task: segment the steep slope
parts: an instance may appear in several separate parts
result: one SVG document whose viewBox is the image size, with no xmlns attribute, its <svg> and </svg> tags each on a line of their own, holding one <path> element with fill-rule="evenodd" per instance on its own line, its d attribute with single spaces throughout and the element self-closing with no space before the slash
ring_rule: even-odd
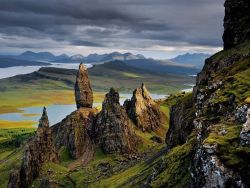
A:
<svg viewBox="0 0 250 188">
<path fill-rule="evenodd" d="M 194 88 L 193 94 L 188 97 L 184 97 L 175 105 L 171 108 L 170 127 L 166 137 L 167 147 L 172 148 L 168 153 L 175 152 L 176 158 L 175 162 L 181 162 L 187 168 L 183 168 L 184 174 L 180 174 L 181 181 L 185 187 L 249 187 L 250 165 L 250 147 L 249 143 L 250 142 L 248 117 L 250 92 L 250 82 L 249 78 L 250 72 L 250 46 L 247 35 L 250 25 L 245 22 L 249 17 L 249 1 L 235 1 L 227 0 L 225 4 L 226 9 L 224 41 L 225 50 L 214 55 L 206 60 L 202 71 L 198 74 L 196 84 Z M 150 184 L 153 186 L 163 186 L 167 187 L 181 183 L 179 182 L 169 183 L 171 173 L 178 173 L 178 169 L 170 169 L 168 165 L 165 168 Z M 187 152 L 184 156 L 179 150 L 180 147 Z M 166 161 L 171 160 L 170 156 L 166 155 Z M 193 149 L 188 149 L 190 144 Z"/>
</svg>

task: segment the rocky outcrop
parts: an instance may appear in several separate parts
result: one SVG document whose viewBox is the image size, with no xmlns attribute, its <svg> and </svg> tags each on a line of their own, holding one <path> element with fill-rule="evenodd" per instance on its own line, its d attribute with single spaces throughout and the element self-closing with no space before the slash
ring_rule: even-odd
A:
<svg viewBox="0 0 250 188">
<path fill-rule="evenodd" d="M 81 108 L 76 111 L 73 112 L 64 119 L 59 123 L 53 126 L 52 125 L 52 130 L 55 144 L 57 148 L 66 147 L 71 155 L 72 158 L 77 159 L 83 155 L 84 153 L 86 156 L 85 161 L 87 162 L 92 159 L 94 152 L 94 144 L 91 139 L 88 132 L 91 127 L 98 109 L 92 108 Z"/>
<path fill-rule="evenodd" d="M 249 187 L 249 154 L 247 153 L 249 140 L 249 128 L 246 116 L 247 109 L 249 108 L 245 101 L 249 87 L 248 80 L 244 80 L 245 72 L 249 67 L 249 60 L 250 56 L 249 49 L 249 45 L 245 44 L 237 47 L 237 50 L 233 49 L 227 51 L 223 51 L 207 59 L 202 70 L 197 76 L 196 85 L 193 90 L 193 97 L 189 99 L 189 103 L 185 98 L 180 101 L 171 109 L 170 127 L 166 137 L 167 144 L 172 147 L 182 144 L 189 139 L 188 135 L 194 137 L 195 141 L 190 154 L 190 167 L 191 177 L 189 187 Z M 225 7 L 226 7 L 224 42 L 225 49 L 232 48 L 249 40 L 250 17 L 249 0 L 226 0 Z M 239 124 L 243 125 L 241 132 L 239 134 Z M 242 76 L 242 81 L 238 78 Z"/>
<path fill-rule="evenodd" d="M 124 102 L 124 106 L 126 109 L 128 115 L 137 127 L 143 131 L 149 131 L 147 132 L 155 131 L 161 124 L 161 111 L 160 113 L 159 107 L 150 96 L 150 95 L 144 84 L 142 84 L 141 87 L 134 90 L 131 100 L 127 100 Z"/>
<path fill-rule="evenodd" d="M 249 15 L 250 9 L 250 4 L 249 0 L 226 0 L 225 4 L 225 8 L 224 29 L 224 33 L 223 37 L 224 43 L 224 49 L 228 49 L 236 46 L 248 40 L 250 40 L 250 13 Z"/>
<path fill-rule="evenodd" d="M 169 148 L 171 148 L 175 146 L 184 144 L 187 140 L 194 127 L 193 120 L 195 117 L 195 110 L 192 98 L 192 94 L 189 94 L 183 98 L 181 102 L 177 102 L 177 104 L 172 107 L 170 111 L 170 120 L 169 129 L 166 135 L 166 143 Z"/>
<path fill-rule="evenodd" d="M 236 187 L 241 188 L 245 187 L 245 186 L 240 176 L 232 170 L 226 167 L 220 159 L 216 154 L 216 146 L 214 147 L 204 145 L 201 148 L 197 149 L 193 160 L 195 168 L 193 169 L 192 170 L 192 174 L 193 180 L 191 183 L 191 187 L 202 187 L 206 188 L 217 187 Z"/>
<path fill-rule="evenodd" d="M 240 139 L 241 145 L 246 146 L 250 146 L 250 109 L 248 109 L 246 118 L 246 122 L 243 125 L 240 135 Z"/>
<path fill-rule="evenodd" d="M 81 63 L 79 66 L 79 69 L 77 73 L 75 85 L 75 96 L 76 104 L 78 109 L 82 107 L 91 108 L 92 108 L 93 102 L 93 94 L 92 90 L 88 76 L 87 70 L 85 66 Z"/>
<path fill-rule="evenodd" d="M 14 182 L 18 183 L 17 179 L 17 173 L 15 172 L 10 176 L 9 185 L 9 187 L 17 187 L 24 188 L 29 187 L 29 186 L 36 177 L 38 177 L 42 166 L 45 162 L 58 162 L 58 155 L 53 143 L 52 138 L 51 130 L 49 127 L 49 123 L 46 111 L 46 108 L 44 108 L 43 113 L 38 126 L 37 132 L 34 138 L 32 139 L 27 143 L 26 143 L 23 157 L 21 167 L 19 172 L 19 176 L 20 180 L 18 185 L 13 186 L 13 182 Z"/>
<path fill-rule="evenodd" d="M 119 93 L 112 88 L 111 88 L 108 94 L 106 94 L 104 101 L 102 105 L 102 110 L 98 115 L 92 130 L 93 136 L 96 142 L 101 148 L 105 153 L 131 153 L 136 152 L 138 143 L 138 139 L 133 130 L 132 124 L 124 108 L 120 106 L 119 99 Z"/>
</svg>

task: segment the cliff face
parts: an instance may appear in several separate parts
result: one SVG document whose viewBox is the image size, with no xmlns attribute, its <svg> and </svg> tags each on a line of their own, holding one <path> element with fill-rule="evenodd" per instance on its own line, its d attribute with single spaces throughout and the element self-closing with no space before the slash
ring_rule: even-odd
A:
<svg viewBox="0 0 250 188">
<path fill-rule="evenodd" d="M 249 31 L 250 25 L 250 14 L 249 16 L 250 8 L 250 4 L 249 0 L 226 0 L 225 5 L 225 10 L 224 27 L 225 29 L 223 37 L 224 43 L 224 48 L 227 49 L 234 47 L 250 39 L 250 29 Z"/>
<path fill-rule="evenodd" d="M 54 141 L 57 148 L 59 148 L 65 146 L 68 150 L 72 158 L 77 159 L 82 156 L 86 154 L 86 158 L 85 162 L 87 162 L 92 159 L 94 152 L 94 144 L 91 139 L 88 132 L 94 120 L 95 116 L 97 112 L 97 109 L 83 108 L 81 108 L 74 112 L 73 112 L 64 119 L 59 123 L 53 126 L 52 129 L 54 137 Z"/>
<path fill-rule="evenodd" d="M 92 132 L 97 144 L 100 146 L 105 153 L 132 153 L 137 151 L 138 138 L 133 131 L 132 124 L 129 118 L 126 113 L 125 109 L 120 105 L 119 100 L 119 93 L 111 88 L 109 93 L 106 95 L 103 103 L 101 112 L 98 115 L 95 124 L 94 124 Z"/>
<path fill-rule="evenodd" d="M 225 4 L 226 12 L 225 18 L 224 45 L 226 50 L 222 51 L 207 59 L 202 70 L 197 76 L 196 85 L 193 90 L 192 98 L 184 98 L 171 108 L 170 127 L 166 137 L 166 141 L 169 147 L 175 147 L 180 144 L 189 143 L 189 137 L 191 134 L 196 136 L 193 148 L 190 152 L 190 169 L 191 171 L 189 183 L 189 187 L 248 187 L 250 184 L 249 178 L 250 174 L 249 167 L 249 142 L 250 144 L 249 117 L 247 114 L 249 110 L 249 99 L 250 95 L 249 91 L 250 81 L 249 77 L 250 73 L 250 48 L 249 39 L 250 19 L 249 1 L 245 0 L 235 1 L 237 0 L 227 0 Z"/>
<path fill-rule="evenodd" d="M 42 166 L 44 162 L 58 162 L 58 156 L 57 152 L 53 143 L 52 137 L 51 130 L 49 127 L 48 117 L 47 116 L 46 109 L 44 108 L 42 117 L 41 118 L 38 126 L 37 133 L 34 138 L 29 141 L 25 146 L 24 155 L 22 161 L 21 167 L 19 171 L 15 171 L 11 174 L 8 187 L 16 188 L 18 187 L 22 188 L 29 187 L 29 186 L 36 177 L 38 177 Z"/>
<path fill-rule="evenodd" d="M 170 113 L 170 125 L 169 130 L 166 135 L 166 143 L 169 148 L 171 148 L 175 146 L 184 144 L 187 140 L 188 137 L 191 133 L 194 127 L 193 122 L 193 120 L 195 116 L 195 110 L 192 99 L 192 95 L 186 95 L 182 100 L 182 102 L 177 102 L 177 104 L 171 108 Z"/>
<path fill-rule="evenodd" d="M 91 108 L 92 108 L 93 102 L 93 94 L 89 79 L 88 80 L 88 75 L 87 70 L 84 64 L 81 63 L 79 67 L 79 69 L 77 73 L 75 85 L 75 96 L 76 104 L 78 109 L 82 107 Z"/>
<path fill-rule="evenodd" d="M 124 106 L 129 116 L 136 126 L 143 131 L 147 131 L 149 132 L 154 131 L 160 126 L 161 122 L 161 114 L 159 108 L 152 98 L 151 98 L 149 93 L 144 84 L 142 84 L 141 87 L 134 90 L 131 100 L 126 100 L 124 104 Z"/>
</svg>

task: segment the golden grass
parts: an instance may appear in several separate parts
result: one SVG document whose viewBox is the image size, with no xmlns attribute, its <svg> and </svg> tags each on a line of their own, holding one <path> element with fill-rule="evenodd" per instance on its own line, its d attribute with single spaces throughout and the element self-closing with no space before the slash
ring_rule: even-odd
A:
<svg viewBox="0 0 250 188">
<path fill-rule="evenodd" d="M 65 90 L 60 90 L 56 91 L 52 90 L 42 91 L 37 92 L 37 91 L 32 90 L 30 91 L 22 91 L 18 94 L 14 92 L 3 92 L 1 93 L 0 102 L 0 114 L 9 113 L 19 113 L 23 112 L 21 108 L 37 106 L 47 106 L 53 104 L 75 104 L 75 100 L 74 93 L 73 91 Z M 96 92 L 98 93 L 94 93 L 94 102 L 102 102 L 104 98 L 105 94 L 106 93 L 100 92 Z M 30 116 L 34 116 L 32 115 L 23 115 L 27 117 Z"/>
<path fill-rule="evenodd" d="M 142 76 L 139 76 L 139 75 L 127 72 L 123 72 L 123 75 L 127 77 L 134 78 L 142 78 Z"/>
<path fill-rule="evenodd" d="M 248 96 L 245 100 L 246 103 L 250 103 L 250 96 Z"/>
<path fill-rule="evenodd" d="M 0 120 L 0 129 L 3 128 L 34 128 L 34 125 L 37 123 L 34 121 L 12 121 Z"/>
<path fill-rule="evenodd" d="M 23 117 L 29 117 L 40 116 L 42 114 L 22 114 Z"/>
</svg>

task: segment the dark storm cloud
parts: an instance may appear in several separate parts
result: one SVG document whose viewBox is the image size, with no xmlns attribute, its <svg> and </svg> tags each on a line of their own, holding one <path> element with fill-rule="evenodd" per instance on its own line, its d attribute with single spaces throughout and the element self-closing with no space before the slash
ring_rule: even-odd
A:
<svg viewBox="0 0 250 188">
<path fill-rule="evenodd" d="M 166 46 L 170 44 L 174 46 L 184 43 L 191 46 L 199 45 L 214 46 L 214 47 L 221 46 L 221 39 L 223 19 L 224 12 L 223 7 L 223 0 L 122 0 L 44 0 L 40 1 L 34 0 L 1 0 L 0 9 L 0 37 L 2 45 L 15 45 L 7 40 L 9 35 L 16 38 L 20 37 L 19 44 L 15 44 L 18 48 L 22 42 L 21 37 L 31 41 L 29 45 L 26 40 L 25 45 L 31 47 L 37 47 L 36 40 L 41 39 L 52 40 L 51 45 L 55 41 L 55 46 L 61 44 L 67 44 L 75 46 L 108 47 L 121 47 L 125 48 L 134 47 L 142 48 L 157 45 L 161 45 Z M 146 42 L 142 43 L 143 39 Z"/>
</svg>

